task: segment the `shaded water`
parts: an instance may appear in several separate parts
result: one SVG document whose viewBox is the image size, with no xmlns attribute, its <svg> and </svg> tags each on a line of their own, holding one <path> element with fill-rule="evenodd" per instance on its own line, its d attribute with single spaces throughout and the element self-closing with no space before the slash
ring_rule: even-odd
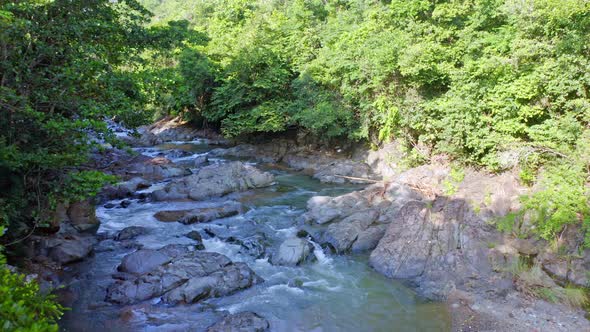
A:
<svg viewBox="0 0 590 332">
<path fill-rule="evenodd" d="M 221 317 L 216 312 L 227 311 L 231 312 L 254 311 L 269 320 L 273 331 L 449 331 L 450 327 L 448 312 L 442 304 L 424 301 L 416 297 L 412 291 L 396 281 L 388 280 L 368 267 L 367 255 L 337 256 L 324 253 L 320 247 L 315 245 L 316 261 L 297 267 L 272 266 L 267 256 L 274 252 L 283 240 L 295 234 L 297 219 L 303 212 L 308 198 L 317 195 L 339 195 L 360 188 L 353 185 L 333 185 L 323 184 L 305 175 L 271 166 L 258 165 L 275 174 L 276 184 L 270 187 L 201 202 L 134 202 L 127 208 L 97 208 L 97 214 L 102 223 L 98 233 L 113 234 L 126 227 L 134 225 L 150 228 L 149 234 L 138 237 L 135 241 L 147 248 L 156 249 L 168 244 L 190 244 L 195 242 L 183 236 L 190 231 L 209 229 L 215 233 L 242 239 L 263 238 L 268 247 L 264 258 L 255 258 L 244 252 L 241 246 L 225 242 L 216 237 L 203 240 L 207 250 L 226 254 L 231 260 L 246 262 L 266 282 L 227 297 L 206 300 L 198 304 L 170 307 L 159 304 L 157 300 L 149 303 L 124 308 L 103 302 L 106 288 L 112 281 L 111 276 L 124 255 L 135 250 L 123 248 L 113 240 L 105 240 L 98 245 L 96 254 L 85 262 L 71 267 L 72 284 L 70 293 L 77 294 L 72 310 L 66 314 L 61 324 L 63 331 L 161 331 L 165 330 L 184 331 L 201 331 Z M 152 215 L 159 210 L 184 209 L 221 204 L 229 198 L 240 200 L 250 209 L 245 214 L 208 223 L 188 225 L 158 222 Z M 189 143 L 175 142 L 141 151 L 152 156 L 171 149 L 189 151 L 191 155 L 170 158 L 177 162 L 190 161 L 196 155 L 204 153 L 210 148 L 202 140 Z M 146 191 L 158 188 L 158 183 Z"/>
</svg>

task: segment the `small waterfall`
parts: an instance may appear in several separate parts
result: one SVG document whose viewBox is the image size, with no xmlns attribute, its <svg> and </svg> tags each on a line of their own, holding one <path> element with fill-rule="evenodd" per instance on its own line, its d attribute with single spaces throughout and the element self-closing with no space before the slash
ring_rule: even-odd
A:
<svg viewBox="0 0 590 332">
<path fill-rule="evenodd" d="M 319 265 L 326 265 L 331 263 L 332 259 L 325 254 L 322 247 L 318 244 L 308 237 L 307 239 L 309 243 L 311 243 L 314 248 L 313 252 L 318 261 Z"/>
</svg>

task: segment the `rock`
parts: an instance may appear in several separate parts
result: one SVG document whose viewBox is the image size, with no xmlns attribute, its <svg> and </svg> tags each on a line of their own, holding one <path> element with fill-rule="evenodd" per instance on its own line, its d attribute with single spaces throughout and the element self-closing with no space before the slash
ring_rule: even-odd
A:
<svg viewBox="0 0 590 332">
<path fill-rule="evenodd" d="M 168 246 L 159 250 L 139 250 L 143 253 L 135 255 L 133 264 L 129 264 L 124 260 L 120 266 L 126 266 L 125 270 L 131 270 L 138 273 L 118 277 L 115 281 L 107 290 L 107 301 L 122 304 L 131 304 L 161 296 L 166 303 L 194 303 L 206 298 L 227 295 L 239 290 L 244 289 L 263 281 L 245 263 L 232 263 L 226 256 L 216 253 L 197 251 L 186 251 L 179 248 Z M 139 266 L 135 264 L 137 259 L 143 259 L 149 266 Z M 171 263 L 170 254 L 177 255 Z"/>
<path fill-rule="evenodd" d="M 375 226 L 372 226 L 358 234 L 356 241 L 352 245 L 351 250 L 356 253 L 369 251 L 374 249 L 384 235 L 386 230 L 386 225 L 379 225 Z"/>
<path fill-rule="evenodd" d="M 349 178 L 370 179 L 374 178 L 368 165 L 364 163 L 345 159 L 341 160 L 336 160 L 328 164 L 320 166 L 314 174 L 313 177 L 325 183 L 343 183 L 347 182 L 358 183 L 367 183 L 366 181 L 353 179 Z M 342 176 L 351 177 L 346 179 Z"/>
<path fill-rule="evenodd" d="M 135 177 L 131 179 L 113 186 L 106 186 L 102 191 L 102 198 L 109 200 L 120 199 L 131 196 L 135 192 L 140 189 L 146 188 L 150 186 L 150 183 L 144 179 L 140 177 Z"/>
<path fill-rule="evenodd" d="M 203 243 L 202 238 L 199 232 L 197 231 L 191 231 L 185 235 L 186 237 L 196 241 L 195 248 L 198 250 L 205 250 L 205 247 Z"/>
<path fill-rule="evenodd" d="M 219 270 L 205 276 L 199 277 L 193 277 L 187 282 L 164 295 L 163 299 L 165 303 L 194 303 L 206 298 L 226 296 L 233 293 L 238 290 L 247 288 L 260 281 L 259 277 L 243 262 L 227 265 Z"/>
<path fill-rule="evenodd" d="M 67 211 L 68 218 L 71 224 L 75 229 L 79 231 L 84 232 L 94 231 L 98 229 L 100 222 L 96 216 L 95 207 L 91 204 L 89 200 L 84 201 L 76 202 L 70 205 Z"/>
<path fill-rule="evenodd" d="M 122 230 L 116 235 L 115 240 L 120 241 L 129 240 L 141 235 L 147 234 L 149 231 L 147 228 L 139 226 L 131 226 L 127 227 Z"/>
<path fill-rule="evenodd" d="M 536 245 L 533 240 L 522 239 L 518 238 L 513 238 L 508 240 L 508 244 L 514 248 L 520 253 L 524 255 L 537 255 L 539 252 L 540 247 Z"/>
<path fill-rule="evenodd" d="M 224 202 L 224 205 L 219 207 L 200 208 L 189 210 L 183 210 L 161 211 L 158 212 L 153 216 L 160 221 L 168 222 L 173 221 L 177 221 L 186 224 L 200 223 L 233 216 L 242 212 L 242 206 L 240 203 L 233 201 Z"/>
<path fill-rule="evenodd" d="M 542 269 L 554 278 L 562 283 L 569 283 L 581 287 L 589 287 L 590 265 L 590 259 L 588 255 L 588 250 L 586 250 L 583 256 L 579 257 L 567 256 L 565 257 L 557 255 L 551 252 L 544 252 L 539 259 L 542 265 Z"/>
<path fill-rule="evenodd" d="M 374 209 L 369 209 L 357 212 L 356 212 L 345 218 L 339 222 L 330 224 L 327 229 L 322 238 L 321 244 L 329 244 L 338 253 L 344 253 L 351 249 L 352 246 L 362 232 L 366 230 L 377 218 L 379 216 L 379 212 Z"/>
<path fill-rule="evenodd" d="M 168 256 L 173 259 L 183 256 L 195 250 L 190 246 L 185 245 L 181 244 L 170 244 L 158 249 L 159 252 Z"/>
<path fill-rule="evenodd" d="M 242 205 L 237 202 L 226 202 L 222 207 L 212 208 L 206 208 L 191 210 L 184 216 L 179 220 L 180 223 L 187 224 L 206 222 L 222 218 L 230 217 L 239 214 L 242 210 Z"/>
<path fill-rule="evenodd" d="M 163 211 L 159 211 L 153 215 L 158 220 L 164 222 L 173 222 L 179 220 L 192 210 L 167 210 Z"/>
<path fill-rule="evenodd" d="M 474 282 L 469 278 L 476 274 L 480 280 L 492 280 L 489 276 L 494 272 L 488 260 L 489 250 L 485 241 L 493 236 L 485 233 L 485 222 L 477 218 L 470 210 L 469 204 L 462 200 L 449 200 L 441 198 L 432 203 L 416 201 L 408 203 L 400 209 L 394 218 L 395 222 L 390 223 L 385 234 L 371 254 L 370 259 L 371 266 L 381 273 L 392 278 L 405 279 L 418 286 L 417 291 L 422 295 L 432 299 L 444 299 L 450 291 L 461 285 Z"/>
<path fill-rule="evenodd" d="M 219 322 L 208 328 L 206 332 L 260 332 L 269 331 L 270 325 L 267 320 L 252 312 L 243 312 L 229 315 Z"/>
<path fill-rule="evenodd" d="M 50 250 L 49 256 L 55 261 L 61 264 L 66 264 L 74 262 L 79 261 L 88 256 L 92 252 L 93 246 L 95 242 L 90 239 L 86 238 L 84 239 L 78 239 L 64 240 L 58 245 L 54 247 Z"/>
<path fill-rule="evenodd" d="M 109 209 L 111 209 L 115 207 L 115 204 L 111 203 L 108 203 L 106 204 L 102 207 Z"/>
<path fill-rule="evenodd" d="M 67 213 L 67 205 L 63 203 L 58 203 L 55 210 L 51 212 L 52 215 L 49 221 L 50 227 L 50 232 L 55 232 L 59 231 L 60 227 L 61 224 L 64 223 L 69 222 L 69 217 Z"/>
<path fill-rule="evenodd" d="M 192 152 L 187 151 L 179 149 L 172 149 L 174 150 L 169 150 L 164 153 L 163 151 L 162 154 L 164 154 L 169 158 L 181 158 L 186 157 L 192 155 Z"/>
<path fill-rule="evenodd" d="M 127 200 L 123 200 L 120 204 L 121 207 L 126 208 L 131 205 L 131 201 Z"/>
<path fill-rule="evenodd" d="M 279 248 L 277 254 L 272 257 L 272 263 L 276 265 L 295 265 L 299 264 L 305 260 L 309 255 L 311 251 L 311 244 L 307 240 L 299 238 L 289 238 L 282 243 Z"/>
<path fill-rule="evenodd" d="M 142 249 L 134 252 L 125 256 L 122 261 L 118 268 L 119 271 L 124 272 L 136 274 L 143 274 L 149 272 L 159 266 L 171 262 L 171 257 L 160 252 L 160 251 L 148 249 Z"/>
<path fill-rule="evenodd" d="M 590 258 L 586 252 L 582 259 L 575 258 L 571 260 L 570 264 L 570 268 L 567 277 L 568 281 L 577 286 L 582 287 L 586 287 L 590 286 Z"/>
<path fill-rule="evenodd" d="M 329 244 L 332 249 L 337 253 L 344 253 L 348 251 L 356 240 L 359 234 L 364 230 L 361 224 L 357 222 L 351 223 L 345 223 L 334 223 L 328 226 L 328 228 L 324 234 L 322 238 L 321 244 Z"/>
<path fill-rule="evenodd" d="M 193 166 L 196 167 L 200 167 L 204 165 L 209 162 L 208 157 L 207 155 L 201 155 L 194 159 Z"/>
<path fill-rule="evenodd" d="M 80 261 L 92 253 L 94 246 L 97 242 L 95 238 L 91 236 L 79 235 L 74 233 L 68 232 L 68 234 L 59 233 L 49 238 L 43 238 L 39 240 L 36 250 L 37 254 L 41 256 L 47 256 L 59 264 L 66 264 Z"/>
<path fill-rule="evenodd" d="M 261 258 L 265 256 L 266 252 L 266 247 L 267 243 L 265 233 L 261 233 L 242 239 L 237 239 L 232 237 L 225 239 L 227 242 L 240 245 L 241 249 L 238 251 L 241 253 L 247 254 L 255 258 Z"/>
<path fill-rule="evenodd" d="M 307 206 L 308 211 L 306 215 L 310 220 L 314 221 L 319 224 L 327 223 L 341 216 L 341 212 L 338 208 L 329 206 L 332 201 L 332 198 L 327 196 L 314 196 L 308 201 Z"/>
<path fill-rule="evenodd" d="M 198 242 L 202 242 L 202 237 L 198 231 L 190 231 L 189 233 L 185 234 L 186 237 L 196 241 Z"/>
<path fill-rule="evenodd" d="M 166 158 L 161 157 L 151 158 L 152 159 L 138 161 L 127 166 L 127 174 L 136 175 L 153 181 L 189 175 L 190 171 L 185 168 L 176 165 Z"/>
<path fill-rule="evenodd" d="M 385 179 L 390 179 L 399 174 L 403 166 L 401 162 L 404 158 L 404 154 L 399 143 L 394 141 L 394 142 L 384 144 L 379 150 L 371 150 L 367 152 L 366 162 L 374 173 L 380 175 Z"/>
<path fill-rule="evenodd" d="M 152 196 L 156 201 L 185 199 L 200 200 L 214 196 L 219 196 L 238 191 L 242 191 L 271 185 L 274 179 L 271 173 L 261 171 L 252 166 L 239 162 L 229 162 L 231 163 L 211 165 L 200 169 L 196 174 L 182 178 L 169 184 L 163 189 L 154 191 Z"/>
</svg>

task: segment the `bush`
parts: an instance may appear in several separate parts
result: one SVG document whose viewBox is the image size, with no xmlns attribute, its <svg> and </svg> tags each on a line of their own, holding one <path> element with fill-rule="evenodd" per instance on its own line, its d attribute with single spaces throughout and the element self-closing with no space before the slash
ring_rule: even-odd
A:
<svg viewBox="0 0 590 332">
<path fill-rule="evenodd" d="M 539 265 L 528 266 L 521 259 L 510 268 L 510 272 L 513 274 L 517 290 L 528 296 L 543 299 L 550 302 L 566 304 L 575 307 L 581 307 L 588 303 L 588 297 L 584 289 L 569 287 L 563 287 L 559 286 L 543 271 Z"/>
<path fill-rule="evenodd" d="M 0 251 L 0 330 L 8 332 L 16 331 L 23 332 L 58 332 L 57 320 L 62 316 L 64 308 L 56 302 L 54 295 L 45 295 L 41 294 L 37 283 L 33 280 L 27 281 L 24 275 L 11 272 L 6 265 L 4 257 Z M 0 227 L 0 234 L 4 234 L 4 229 Z"/>
</svg>

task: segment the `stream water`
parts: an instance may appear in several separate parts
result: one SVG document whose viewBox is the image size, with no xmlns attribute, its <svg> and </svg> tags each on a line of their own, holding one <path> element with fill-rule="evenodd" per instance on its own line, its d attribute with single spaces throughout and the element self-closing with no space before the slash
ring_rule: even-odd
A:
<svg viewBox="0 0 590 332">
<path fill-rule="evenodd" d="M 276 185 L 232 196 L 250 209 L 244 214 L 207 223 L 189 225 L 158 222 L 153 216 L 156 211 L 182 209 L 223 204 L 227 197 L 211 199 L 203 202 L 154 202 L 133 200 L 128 208 L 97 208 L 97 214 L 101 221 L 99 234 L 113 234 L 126 227 L 134 225 L 147 227 L 151 232 L 134 240 L 145 247 L 156 249 L 168 244 L 195 244 L 183 235 L 194 229 L 203 233 L 206 250 L 224 254 L 232 260 L 246 262 L 265 282 L 227 297 L 206 300 L 197 304 L 169 307 L 154 301 L 138 305 L 123 307 L 104 302 L 106 288 L 112 281 L 112 275 L 123 257 L 136 249 L 126 248 L 107 238 L 98 244 L 94 255 L 82 263 L 69 267 L 71 285 L 67 291 L 72 296 L 72 308 L 61 321 L 61 330 L 69 331 L 201 331 L 219 319 L 221 311 L 237 312 L 252 311 L 266 318 L 270 323 L 273 331 L 450 331 L 450 316 L 442 304 L 424 301 L 416 297 L 412 291 L 397 281 L 387 279 L 368 267 L 366 255 L 331 255 L 315 244 L 315 261 L 295 267 L 273 266 L 267 256 L 273 253 L 282 241 L 296 232 L 295 225 L 309 198 L 316 195 L 339 195 L 360 188 L 353 185 L 335 185 L 323 184 L 306 175 L 275 166 L 257 165 L 275 175 Z M 175 142 L 139 151 L 152 157 L 162 152 L 175 162 L 190 164 L 195 157 L 211 149 L 204 141 Z M 267 246 L 265 254 L 257 258 L 244 251 L 242 246 L 222 241 L 217 237 L 205 238 L 206 230 L 243 240 L 262 239 Z M 190 151 L 189 155 L 173 156 L 176 150 Z M 155 184 L 144 191 L 149 192 L 164 184 Z M 209 162 L 221 163 L 226 161 L 218 158 Z"/>
</svg>

